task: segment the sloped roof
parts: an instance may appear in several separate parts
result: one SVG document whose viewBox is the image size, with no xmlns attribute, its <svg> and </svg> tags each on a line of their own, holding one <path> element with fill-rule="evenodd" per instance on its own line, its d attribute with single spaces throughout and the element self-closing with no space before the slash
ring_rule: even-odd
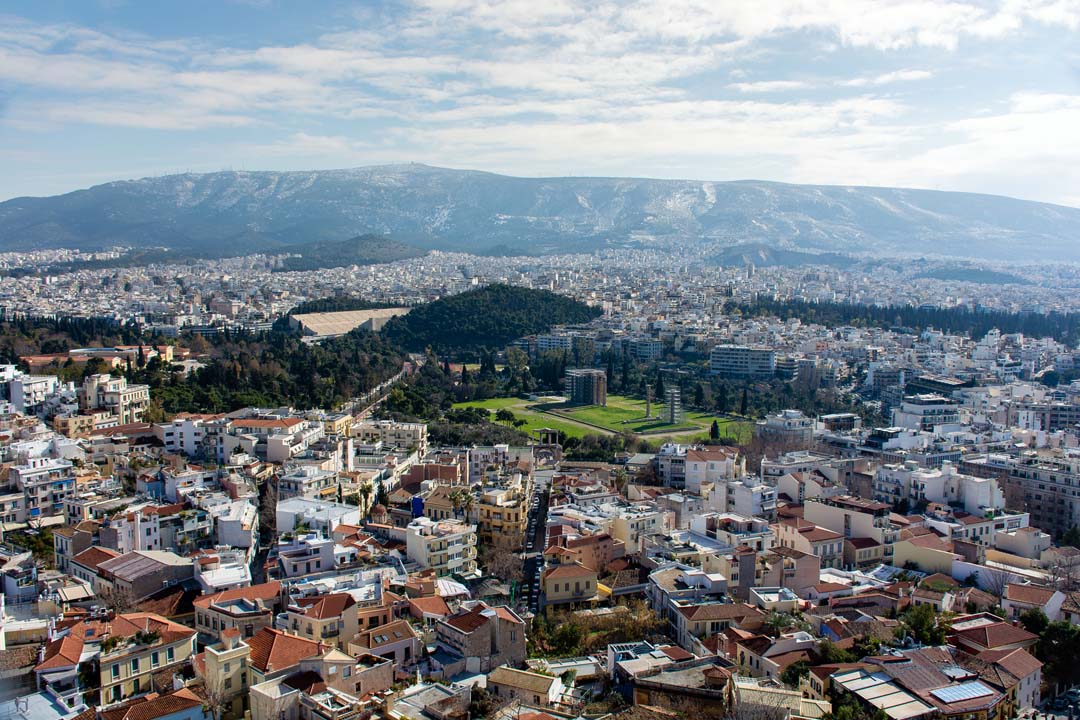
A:
<svg viewBox="0 0 1080 720">
<path fill-rule="evenodd" d="M 72 561 L 90 569 L 96 571 L 98 566 L 104 562 L 115 558 L 120 557 L 120 553 L 111 549 L 97 546 L 93 546 L 74 556 Z"/>
<path fill-rule="evenodd" d="M 324 620 L 341 616 L 349 608 L 356 605 L 355 599 L 349 593 L 334 593 L 315 597 L 298 599 L 297 603 L 303 610 L 303 614 L 314 619 Z"/>
<path fill-rule="evenodd" d="M 278 580 L 240 588 L 227 590 L 212 594 L 201 596 L 193 602 L 196 607 L 207 608 L 212 604 L 231 600 L 244 599 L 269 601 L 278 597 L 281 592 L 281 584 Z"/>
<path fill-rule="evenodd" d="M 1037 636 L 1023 629 L 1006 622 L 998 622 L 955 631 L 955 636 L 987 649 L 995 649 L 1007 645 L 1019 643 L 1032 643 L 1038 640 Z"/>
<path fill-rule="evenodd" d="M 1012 602 L 1016 602 L 1028 605 L 1040 606 L 1044 606 L 1049 603 L 1057 591 L 1052 588 L 1038 586 L 1009 583 L 1006 587 L 1005 598 Z"/>
<path fill-rule="evenodd" d="M 1023 648 L 1016 649 L 988 650 L 979 653 L 976 658 L 985 662 L 1000 666 L 1016 677 L 1022 679 L 1038 671 L 1044 664 Z"/>
<path fill-rule="evenodd" d="M 320 654 L 324 648 L 320 643 L 267 627 L 264 627 L 246 642 L 251 649 L 250 660 L 251 665 L 263 672 L 273 672 L 294 666 L 302 659 Z"/>
<path fill-rule="evenodd" d="M 577 562 L 571 564 L 558 565 L 544 572 L 544 579 L 568 579 L 588 577 L 596 577 L 596 572 L 587 568 L 581 564 Z"/>
<path fill-rule="evenodd" d="M 487 682 L 529 691 L 535 693 L 547 694 L 556 678 L 539 674 L 515 669 L 505 666 L 499 666 L 488 675 Z"/>
<path fill-rule="evenodd" d="M 406 620 L 399 620 L 370 629 L 363 630 L 355 636 L 354 643 L 371 650 L 408 639 L 414 639 L 418 636 Z"/>
<path fill-rule="evenodd" d="M 35 667 L 36 672 L 75 666 L 79 664 L 84 644 L 82 639 L 67 635 L 46 645 L 45 651 L 42 662 Z"/>
</svg>

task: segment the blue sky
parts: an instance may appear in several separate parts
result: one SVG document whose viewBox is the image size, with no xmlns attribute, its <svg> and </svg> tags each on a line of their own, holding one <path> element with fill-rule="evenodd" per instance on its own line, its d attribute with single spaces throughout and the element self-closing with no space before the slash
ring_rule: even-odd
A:
<svg viewBox="0 0 1080 720">
<path fill-rule="evenodd" d="M 720 180 L 754 178 L 792 182 L 905 186 L 995 193 L 1080 206 L 1080 0 L 643 0 L 632 2 L 537 0 L 428 0 L 354 3 L 272 0 L 78 0 L 8 0 L 0 10 L 0 197 L 54 194 L 106 181 L 183 171 L 329 168 L 408 161 L 526 175 L 622 175 Z"/>
</svg>

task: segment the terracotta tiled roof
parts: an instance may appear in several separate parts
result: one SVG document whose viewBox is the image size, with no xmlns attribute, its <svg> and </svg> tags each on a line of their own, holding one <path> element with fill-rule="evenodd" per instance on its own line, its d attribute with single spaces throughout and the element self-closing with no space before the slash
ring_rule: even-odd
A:
<svg viewBox="0 0 1080 720">
<path fill-rule="evenodd" d="M 95 571 L 100 564 L 114 558 L 120 557 L 121 554 L 108 548 L 95 546 L 87 549 L 73 557 L 72 561 L 90 569 Z"/>
<path fill-rule="evenodd" d="M 483 611 L 487 609 L 486 605 L 480 604 L 470 610 L 456 615 L 445 620 L 447 624 L 464 633 L 471 633 L 484 626 L 489 622 L 490 618 L 484 615 Z"/>
<path fill-rule="evenodd" d="M 296 602 L 303 610 L 303 614 L 307 617 L 323 620 L 341 616 L 348 608 L 356 605 L 355 599 L 347 593 L 335 593 L 314 597 L 301 599 Z"/>
<path fill-rule="evenodd" d="M 84 644 L 83 639 L 67 635 L 46 645 L 43 661 L 35 667 L 35 671 L 40 671 L 75 666 L 79 664 Z"/>
<path fill-rule="evenodd" d="M 309 695 L 317 693 L 325 690 L 327 686 L 322 677 L 316 671 L 308 670 L 292 674 L 282 682 L 287 685 Z"/>
<path fill-rule="evenodd" d="M 750 605 L 743 603 L 706 603 L 702 604 L 678 607 L 679 612 L 684 615 L 687 619 L 695 621 L 716 620 L 740 620 L 764 615 L 761 611 Z"/>
<path fill-rule="evenodd" d="M 1044 665 L 1025 649 L 1004 649 L 1002 650 L 985 650 L 974 657 L 978 659 L 992 664 L 999 665 L 1011 674 L 1020 679 L 1025 678 L 1036 672 Z"/>
<path fill-rule="evenodd" d="M 278 671 L 294 666 L 302 659 L 320 654 L 325 648 L 319 643 L 270 628 L 264 627 L 246 642 L 251 649 L 250 664 L 264 673 Z"/>
<path fill-rule="evenodd" d="M 419 617 L 425 614 L 437 615 L 445 617 L 451 614 L 451 611 L 445 600 L 439 596 L 430 596 L 432 597 L 414 598 L 409 599 L 409 606 L 417 612 L 413 614 Z"/>
<path fill-rule="evenodd" d="M 558 565 L 544 572 L 544 580 L 553 579 L 568 579 L 588 577 L 596 577 L 596 572 L 587 568 L 579 563 L 570 564 Z"/>
<path fill-rule="evenodd" d="M 253 418 L 246 418 L 233 421 L 233 426 L 239 428 L 268 429 L 276 428 L 283 429 L 291 428 L 303 422 L 300 418 L 267 419 Z"/>
<path fill-rule="evenodd" d="M 371 650 L 405 640 L 418 637 L 406 620 L 399 620 L 384 625 L 362 631 L 355 636 L 354 643 Z"/>
<path fill-rule="evenodd" d="M 131 706 L 123 716 L 122 720 L 153 720 L 182 712 L 193 708 L 202 706 L 203 700 L 185 687 L 172 693 Z"/>
<path fill-rule="evenodd" d="M 524 621 L 515 613 L 509 608 L 505 606 L 496 606 L 495 610 L 499 617 L 504 620 L 518 624 L 524 624 Z"/>
<path fill-rule="evenodd" d="M 957 637 L 984 649 L 996 649 L 1008 645 L 1019 643 L 1032 643 L 1038 640 L 1038 636 L 1005 622 L 999 622 L 961 630 L 954 632 Z"/>
<path fill-rule="evenodd" d="M 193 602 L 196 607 L 207 608 L 214 603 L 240 599 L 245 599 L 271 601 L 280 596 L 281 590 L 281 583 L 277 581 L 271 581 L 266 583 L 228 590 L 200 597 Z"/>
<path fill-rule="evenodd" d="M 109 624 L 109 635 L 116 637 L 130 637 L 140 632 L 147 631 L 157 631 L 161 637 L 161 641 L 168 644 L 184 638 L 190 637 L 196 634 L 195 630 L 186 626 L 169 620 L 157 614 L 145 612 L 136 612 L 116 616 Z"/>
<path fill-rule="evenodd" d="M 692 659 L 694 656 L 682 648 L 677 646 L 666 646 L 659 649 L 663 652 L 663 653 L 676 662 Z"/>
<path fill-rule="evenodd" d="M 1011 583 L 1006 586 L 1005 598 L 1011 601 L 1029 605 L 1040 606 L 1044 606 L 1049 603 L 1052 598 L 1057 591 L 1052 588 L 1040 587 L 1042 586 L 1015 584 Z"/>
</svg>

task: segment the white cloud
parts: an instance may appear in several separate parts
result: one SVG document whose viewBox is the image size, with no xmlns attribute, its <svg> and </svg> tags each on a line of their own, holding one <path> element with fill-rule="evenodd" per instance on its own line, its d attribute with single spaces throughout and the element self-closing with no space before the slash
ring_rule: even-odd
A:
<svg viewBox="0 0 1080 720">
<path fill-rule="evenodd" d="M 1074 96 L 1047 92 L 1015 94 L 1000 90 L 1000 106 L 912 107 L 884 95 L 899 83 L 937 83 L 949 73 L 948 58 L 962 58 L 967 44 L 986 44 L 1043 27 L 1070 33 L 1080 28 L 1080 0 L 775 0 L 759 4 L 739 0 L 551 0 L 417 0 L 385 14 L 362 8 L 357 25 L 292 44 L 226 48 L 195 39 L 163 40 L 134 34 L 0 18 L 0 85 L 13 89 L 3 123 L 18 130 L 80 124 L 175 130 L 248 128 L 260 135 L 224 151 L 256 164 L 264 156 L 327 164 L 409 159 L 530 174 L 605 170 L 636 175 L 656 169 L 702 177 L 762 176 L 786 180 L 927 185 L 940 180 L 982 186 L 1005 181 L 1026 156 L 1048 159 L 1047 146 L 1080 161 L 1069 123 L 1080 123 Z M 846 53 L 853 58 L 849 77 L 835 77 Z M 1065 196 L 1042 183 L 1050 198 Z"/>
<path fill-rule="evenodd" d="M 806 89 L 812 87 L 810 83 L 802 81 L 795 81 L 776 80 L 772 81 L 762 81 L 733 83 L 727 87 L 736 90 L 741 93 L 765 93 L 788 92 L 795 90 Z"/>
<path fill-rule="evenodd" d="M 934 71 L 913 69 L 904 69 L 883 73 L 875 76 L 851 78 L 840 82 L 840 86 L 853 87 L 864 87 L 871 86 L 875 87 L 897 83 L 924 80 L 934 77 Z"/>
</svg>

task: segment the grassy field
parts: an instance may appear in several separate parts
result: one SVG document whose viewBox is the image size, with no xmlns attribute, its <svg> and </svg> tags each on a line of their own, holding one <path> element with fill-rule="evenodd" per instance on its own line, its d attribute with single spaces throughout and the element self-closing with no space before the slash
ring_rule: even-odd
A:
<svg viewBox="0 0 1080 720">
<path fill-rule="evenodd" d="M 678 425 L 671 425 L 655 419 L 645 420 L 645 401 L 623 396 L 608 396 L 608 406 L 570 407 L 555 402 L 533 402 L 519 398 L 497 398 L 456 404 L 455 407 L 483 407 L 494 413 L 501 409 L 508 409 L 519 419 L 527 423 L 521 428 L 527 432 L 546 427 L 559 430 L 571 437 L 581 437 L 588 434 L 609 433 L 631 433 L 639 435 L 653 443 L 672 442 L 686 443 L 707 438 L 709 429 L 714 419 L 718 420 L 722 436 L 734 436 L 741 442 L 748 442 L 752 433 L 752 425 L 748 422 L 715 417 L 704 413 L 687 412 L 685 421 Z M 654 403 L 653 414 L 660 411 Z"/>
</svg>

